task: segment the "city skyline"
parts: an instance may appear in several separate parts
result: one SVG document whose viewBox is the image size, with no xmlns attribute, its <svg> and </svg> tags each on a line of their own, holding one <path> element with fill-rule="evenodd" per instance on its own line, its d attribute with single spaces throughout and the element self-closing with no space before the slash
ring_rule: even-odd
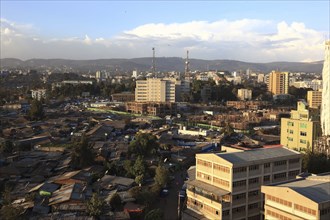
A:
<svg viewBox="0 0 330 220">
<path fill-rule="evenodd" d="M 101 1 L 95 2 L 83 1 L 72 1 L 68 2 L 58 1 L 45 3 L 37 1 L 19 2 L 1 1 L 1 58 L 15 57 L 20 59 L 43 58 L 85 59 L 120 58 L 151 57 L 151 47 L 156 47 L 156 56 L 163 57 L 184 57 L 186 49 L 191 51 L 191 58 L 208 59 L 230 59 L 251 62 L 293 61 L 307 62 L 323 60 L 323 52 L 324 42 L 329 36 L 329 1 L 288 1 L 267 2 L 255 1 L 241 2 L 217 1 L 203 2 L 195 1 L 165 2 L 137 1 L 111 2 Z"/>
</svg>

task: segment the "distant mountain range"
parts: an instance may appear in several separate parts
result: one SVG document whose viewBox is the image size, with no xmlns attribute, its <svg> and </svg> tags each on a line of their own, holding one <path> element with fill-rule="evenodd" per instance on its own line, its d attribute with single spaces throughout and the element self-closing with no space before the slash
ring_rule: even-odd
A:
<svg viewBox="0 0 330 220">
<path fill-rule="evenodd" d="M 86 60 L 51 59 L 31 59 L 24 61 L 12 58 L 5 58 L 0 60 L 0 67 L 4 69 L 23 68 L 27 68 L 39 70 L 44 69 L 63 69 L 75 71 L 92 71 L 105 70 L 112 71 L 116 70 L 125 71 L 133 71 L 131 70 L 146 71 L 151 70 L 152 58 L 147 58 L 119 59 L 108 59 Z M 248 69 L 255 71 L 265 72 L 266 73 L 275 70 L 295 72 L 309 72 L 322 73 L 323 61 L 312 62 L 308 63 L 300 62 L 281 62 L 259 63 L 252 63 L 233 60 L 212 60 L 190 59 L 190 68 L 192 71 L 197 70 L 211 70 L 234 71 L 244 71 Z M 155 59 L 156 65 L 156 71 L 184 71 L 185 59 L 177 57 L 159 57 Z"/>
</svg>

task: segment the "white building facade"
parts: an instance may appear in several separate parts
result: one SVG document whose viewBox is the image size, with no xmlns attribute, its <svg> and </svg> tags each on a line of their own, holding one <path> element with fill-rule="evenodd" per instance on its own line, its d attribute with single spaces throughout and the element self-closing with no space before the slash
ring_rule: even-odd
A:
<svg viewBox="0 0 330 220">
<path fill-rule="evenodd" d="M 325 44 L 325 57 L 322 74 L 323 84 L 322 94 L 321 115 L 321 124 L 322 132 L 324 136 L 329 136 L 330 134 L 330 40 L 327 40 Z"/>
</svg>

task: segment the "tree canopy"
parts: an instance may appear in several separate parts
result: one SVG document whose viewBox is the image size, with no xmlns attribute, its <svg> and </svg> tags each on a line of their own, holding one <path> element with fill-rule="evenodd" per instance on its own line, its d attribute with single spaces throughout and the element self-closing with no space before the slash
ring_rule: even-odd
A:
<svg viewBox="0 0 330 220">
<path fill-rule="evenodd" d="M 84 168 L 89 166 L 93 164 L 94 162 L 94 154 L 92 150 L 91 144 L 89 144 L 88 140 L 84 135 L 79 142 L 74 143 L 74 146 L 72 154 L 72 163 L 74 167 L 79 168 Z"/>
<path fill-rule="evenodd" d="M 155 179 L 155 183 L 162 187 L 163 187 L 168 183 L 169 179 L 169 172 L 166 168 L 162 166 L 158 166 L 156 169 L 156 173 L 154 179 Z"/>
<path fill-rule="evenodd" d="M 129 152 L 135 154 L 142 156 L 144 156 L 155 155 L 157 151 L 159 148 L 159 144 L 157 141 L 156 143 L 157 139 L 154 135 L 147 133 L 139 133 L 135 135 L 135 140 L 131 141 L 131 142 L 129 146 Z"/>
<path fill-rule="evenodd" d="M 31 106 L 28 114 L 30 118 L 30 120 L 40 120 L 44 118 L 44 113 L 43 109 L 42 102 L 38 100 L 33 100 L 31 104 Z"/>
<path fill-rule="evenodd" d="M 98 196 L 95 192 L 92 197 L 87 203 L 87 212 L 90 216 L 94 216 L 97 217 L 101 215 L 104 203 L 103 202 Z"/>
</svg>

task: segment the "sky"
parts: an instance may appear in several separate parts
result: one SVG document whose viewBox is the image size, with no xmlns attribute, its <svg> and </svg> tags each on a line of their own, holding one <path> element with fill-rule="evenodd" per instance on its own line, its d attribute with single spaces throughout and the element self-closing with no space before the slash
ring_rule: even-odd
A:
<svg viewBox="0 0 330 220">
<path fill-rule="evenodd" d="M 323 60 L 324 56 L 324 41 L 330 38 L 330 0 L 312 1 L 305 0 L 287 1 L 282 0 L 270 1 L 134 1 L 32 1 L 0 0 L 0 32 L 1 36 L 0 58 L 18 58 L 24 60 L 34 58 L 93 59 L 151 57 L 153 46 L 158 57 L 185 57 L 187 49 L 191 58 L 206 59 L 229 59 L 252 62 L 296 61 L 301 62 L 309 62 Z"/>
</svg>

